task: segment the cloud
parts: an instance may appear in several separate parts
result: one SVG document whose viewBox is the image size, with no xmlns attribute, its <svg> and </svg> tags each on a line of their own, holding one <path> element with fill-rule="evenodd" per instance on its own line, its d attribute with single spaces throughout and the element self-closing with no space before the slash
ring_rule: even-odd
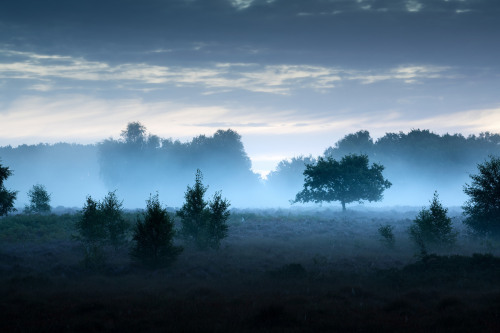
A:
<svg viewBox="0 0 500 333">
<path fill-rule="evenodd" d="M 499 132 L 500 116 L 500 107 L 484 109 L 473 109 L 447 114 L 409 115 L 397 110 L 343 112 L 332 106 L 328 112 L 305 112 L 299 109 L 285 109 L 278 106 L 263 108 L 256 108 L 247 106 L 229 107 L 216 104 L 204 105 L 146 101 L 138 98 L 105 99 L 79 95 L 64 94 L 47 97 L 24 95 L 8 105 L 4 105 L 0 117 L 0 145 L 35 144 L 41 142 L 63 142 L 95 143 L 111 136 L 117 139 L 128 122 L 141 121 L 150 133 L 166 138 L 171 137 L 185 142 L 200 134 L 211 135 L 217 130 L 231 128 L 241 134 L 245 148 L 254 164 L 254 169 L 264 174 L 273 168 L 275 164 L 284 158 L 304 154 L 319 155 L 326 148 L 345 135 L 366 128 L 374 138 L 381 137 L 387 132 L 408 131 L 415 128 L 428 129 L 438 133 L 455 133 L 472 134 L 484 131 Z"/>
<path fill-rule="evenodd" d="M 386 117 L 383 117 L 366 127 L 373 129 L 378 136 L 384 135 L 379 131 L 387 132 L 391 131 L 395 132 L 404 131 L 408 131 L 415 128 L 426 129 L 430 129 L 435 132 L 440 133 L 461 133 L 465 135 L 470 134 L 476 134 L 487 131 L 497 133 L 500 131 L 499 125 L 500 123 L 500 106 L 495 108 L 477 109 L 467 110 L 430 116 L 417 117 L 413 119 L 409 119 L 404 114 L 396 112 L 389 113 Z"/>
<path fill-rule="evenodd" d="M 150 102 L 139 99 L 102 99 L 81 95 L 61 95 L 49 97 L 23 96 L 11 103 L 0 114 L 0 145 L 26 143 L 67 141 L 80 142 L 97 142 L 111 135 L 117 136 L 129 121 L 142 121 L 150 132 L 165 137 L 173 137 L 184 138 L 201 134 L 210 134 L 221 128 L 232 128 L 243 134 L 267 134 L 271 135 L 290 134 L 302 134 L 341 130 L 352 127 L 361 122 L 370 122 L 366 115 L 341 115 L 334 111 L 321 114 L 307 114 L 300 110 L 244 107 L 232 108 L 216 105 L 206 105 L 184 104 L 168 102 Z"/>
<path fill-rule="evenodd" d="M 442 78 L 451 79 L 456 78 L 457 75 L 451 74 L 451 68 L 444 66 L 421 66 L 410 65 L 406 66 L 402 66 L 383 72 L 365 71 L 351 72 L 351 76 L 347 77 L 351 80 L 358 80 L 365 84 L 371 84 L 388 80 L 400 80 L 408 84 L 422 82 L 420 81 L 431 79 L 438 79 Z"/>
<path fill-rule="evenodd" d="M 87 60 L 81 57 L 74 57 L 0 50 L 0 57 L 3 56 L 3 61 L 0 65 L 0 79 L 27 80 L 31 82 L 30 89 L 45 91 L 68 88 L 68 81 L 89 81 L 114 84 L 114 89 L 146 90 L 165 86 L 186 87 L 196 87 L 207 90 L 203 93 L 210 94 L 235 90 L 243 90 L 255 92 L 286 95 L 297 89 L 309 89 L 320 91 L 332 89 L 346 80 L 358 81 L 364 84 L 371 84 L 387 80 L 398 80 L 408 83 L 415 83 L 424 80 L 450 77 L 450 68 L 434 66 L 402 66 L 388 70 L 359 71 L 323 66 L 299 65 L 263 65 L 251 63 L 217 63 L 200 67 L 174 67 L 154 65 L 146 63 L 126 63 L 113 65 L 103 62 Z M 58 84 L 58 80 L 65 80 L 63 84 Z"/>
<path fill-rule="evenodd" d="M 406 9 L 410 12 L 418 12 L 422 10 L 423 6 L 421 3 L 415 0 L 408 0 L 406 3 Z"/>
</svg>

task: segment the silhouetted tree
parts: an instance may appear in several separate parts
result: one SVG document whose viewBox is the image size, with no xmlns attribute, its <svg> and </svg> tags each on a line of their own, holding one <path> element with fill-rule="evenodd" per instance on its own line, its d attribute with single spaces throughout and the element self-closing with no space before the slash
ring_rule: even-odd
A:
<svg viewBox="0 0 500 333">
<path fill-rule="evenodd" d="M 31 204 L 25 206 L 25 212 L 30 213 L 45 214 L 50 212 L 51 210 L 50 202 L 51 198 L 50 194 L 47 191 L 44 185 L 36 184 L 28 192 L 28 196 Z"/>
<path fill-rule="evenodd" d="M 7 167 L 3 167 L 0 163 L 0 216 L 6 215 L 9 212 L 15 210 L 14 205 L 14 201 L 17 195 L 17 191 L 10 191 L 5 188 L 4 182 L 8 177 L 12 175 L 12 171 Z"/>
<path fill-rule="evenodd" d="M 394 230 L 394 226 L 393 226 L 389 224 L 385 224 L 387 225 L 383 225 L 379 226 L 378 230 L 380 237 L 381 235 L 380 241 L 389 249 L 394 249 L 395 243 L 395 238 L 393 230 Z"/>
<path fill-rule="evenodd" d="M 117 198 L 115 192 L 109 192 L 101 202 L 93 200 L 90 196 L 87 197 L 86 202 L 82 210 L 82 214 L 81 218 L 76 224 L 76 228 L 79 234 L 75 238 L 81 241 L 84 246 L 85 257 L 84 262 L 87 267 L 95 268 L 103 264 L 105 260 L 104 246 L 112 244 L 115 248 L 124 242 L 128 225 L 124 220 L 122 216 L 122 203 Z"/>
<path fill-rule="evenodd" d="M 343 157 L 340 162 L 329 157 L 325 158 L 320 157 L 316 164 L 308 164 L 304 173 L 305 178 L 304 183 L 304 189 L 296 195 L 294 202 L 325 202 L 340 201 L 344 212 L 346 209 L 345 205 L 352 202 L 357 201 L 361 203 L 363 200 L 372 201 L 381 201 L 383 191 L 391 186 L 390 182 L 383 178 L 382 172 L 384 168 L 383 166 L 375 163 L 369 168 L 368 155 L 359 155 L 351 154 Z"/>
<path fill-rule="evenodd" d="M 147 199 L 147 206 L 143 221 L 138 218 L 134 231 L 133 240 L 135 243 L 131 251 L 131 256 L 136 260 L 150 267 L 159 267 L 169 265 L 182 251 L 182 247 L 173 245 L 174 229 L 174 223 L 172 219 L 165 208 L 162 208 L 157 194 Z"/>
<path fill-rule="evenodd" d="M 298 156 L 288 160 L 283 160 L 279 162 L 275 170 L 268 174 L 266 183 L 269 188 L 276 192 L 282 192 L 294 194 L 302 187 L 304 179 L 303 174 L 307 164 L 313 164 L 317 161 L 311 156 Z"/>
<path fill-rule="evenodd" d="M 106 228 L 107 235 L 106 235 L 108 242 L 112 245 L 116 247 L 124 242 L 125 240 L 126 233 L 128 229 L 128 225 L 123 218 L 123 202 L 118 200 L 115 192 L 108 192 L 108 193 L 102 201 L 98 204 L 98 208 L 101 216 L 102 222 Z"/>
<path fill-rule="evenodd" d="M 127 128 L 121 132 L 121 135 L 127 144 L 139 145 L 145 143 L 146 139 L 145 135 L 146 131 L 146 128 L 139 122 L 132 122 L 127 124 Z"/>
<path fill-rule="evenodd" d="M 227 226 L 226 222 L 230 214 L 228 210 L 230 204 L 226 199 L 222 199 L 220 192 L 215 193 L 212 201 L 206 203 L 204 196 L 208 188 L 202 184 L 203 175 L 199 169 L 196 171 L 195 183 L 193 187 L 188 186 L 185 195 L 185 202 L 177 214 L 181 219 L 182 225 L 181 234 L 186 240 L 195 242 L 199 248 L 208 248 L 206 247 L 218 248 L 222 239 L 227 236 Z"/>
<path fill-rule="evenodd" d="M 441 205 L 437 192 L 435 192 L 432 200 L 429 209 L 422 208 L 413 222 L 415 223 L 409 228 L 410 237 L 420 249 L 422 255 L 427 254 L 427 249 L 431 246 L 443 247 L 444 246 L 450 246 L 455 243 L 457 234 L 452 230 L 452 223 L 451 218 L 446 215 L 448 210 Z"/>
<path fill-rule="evenodd" d="M 477 166 L 479 173 L 474 175 L 470 175 L 472 182 L 464 186 L 464 192 L 471 198 L 464 204 L 463 208 L 466 218 L 464 222 L 475 231 L 484 234 L 490 233 L 496 236 L 500 236 L 500 157 L 490 156 L 489 160 Z"/>
<path fill-rule="evenodd" d="M 105 261 L 105 256 L 103 248 L 106 240 L 107 231 L 106 226 L 103 222 L 99 208 L 99 202 L 92 199 L 92 197 L 88 196 L 82 210 L 82 216 L 75 226 L 79 234 L 75 238 L 80 241 L 81 241 L 84 247 L 84 263 L 87 268 L 97 268 L 103 265 Z"/>
<path fill-rule="evenodd" d="M 203 135 L 195 137 L 189 142 L 182 143 L 178 140 L 164 139 L 152 134 L 146 135 L 146 129 L 139 123 L 129 123 L 127 127 L 122 133 L 122 140 L 107 139 L 101 142 L 98 147 L 98 153 L 101 177 L 108 188 L 119 189 L 121 193 L 125 193 L 128 202 L 138 201 L 153 189 L 161 191 L 165 190 L 170 200 L 175 200 L 173 193 L 184 189 L 195 170 L 199 168 L 206 171 L 206 178 L 217 182 L 218 186 L 223 186 L 237 194 L 241 192 L 236 184 L 236 178 L 241 185 L 246 187 L 248 195 L 260 185 L 258 176 L 252 172 L 250 159 L 244 150 L 240 135 L 232 130 L 217 130 L 212 137 Z"/>
<path fill-rule="evenodd" d="M 358 154 L 362 154 L 371 155 L 374 147 L 373 139 L 371 137 L 368 131 L 362 130 L 355 133 L 347 135 L 336 143 L 334 148 L 331 147 L 325 150 L 324 155 L 326 157 L 331 157 L 333 158 L 355 153 Z"/>
<path fill-rule="evenodd" d="M 207 242 L 209 247 L 215 248 L 219 248 L 221 240 L 227 237 L 228 231 L 227 221 L 230 215 L 229 207 L 230 205 L 229 200 L 223 199 L 220 192 L 216 192 L 213 198 L 209 201 L 208 206 L 209 213 L 208 228 L 208 237 Z"/>
</svg>

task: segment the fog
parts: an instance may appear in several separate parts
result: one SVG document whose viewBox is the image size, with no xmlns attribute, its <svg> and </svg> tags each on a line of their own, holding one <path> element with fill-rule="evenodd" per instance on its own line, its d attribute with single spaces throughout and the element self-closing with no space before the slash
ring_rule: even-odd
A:
<svg viewBox="0 0 500 333">
<path fill-rule="evenodd" d="M 44 144 L 0 147 L 0 163 L 12 169 L 13 175 L 4 183 L 8 189 L 19 191 L 15 206 L 21 208 L 28 203 L 27 192 L 34 184 L 43 184 L 51 195 L 51 205 L 81 208 L 87 195 L 100 200 L 109 191 L 115 191 L 127 209 L 143 208 L 149 195 L 158 192 L 163 202 L 169 207 L 179 207 L 183 204 L 186 187 L 194 183 L 196 170 L 200 169 L 203 174 L 203 184 L 210 186 L 207 193 L 210 198 L 217 190 L 230 201 L 232 208 L 264 208 L 317 207 L 317 204 L 291 204 L 290 201 L 303 187 L 305 165 L 316 162 L 317 156 L 297 156 L 280 162 L 265 180 L 252 171 L 251 161 L 246 153 L 239 134 L 230 129 L 219 130 L 211 136 L 200 135 L 187 142 L 181 142 L 172 138 L 161 138 L 149 132 L 139 122 L 127 124 L 120 138 L 110 138 L 92 145 L 60 143 L 52 145 Z M 462 189 L 469 180 L 469 174 L 475 174 L 477 163 L 482 163 L 488 156 L 500 154 L 500 135 L 487 133 L 465 137 L 460 134 L 437 135 L 427 130 L 414 130 L 408 133 L 389 133 L 375 141 L 366 130 L 348 134 L 342 139 L 325 148 L 324 155 L 339 159 L 348 153 L 367 154 L 371 163 L 379 163 L 385 167 L 383 174 L 393 185 L 384 192 L 383 200 L 379 202 L 365 202 L 362 207 L 373 208 L 421 207 L 428 204 L 436 190 L 444 205 L 450 207 L 460 207 L 467 199 Z M 322 203 L 322 207 L 341 208 L 338 202 Z M 360 208 L 357 202 L 348 204 L 347 208 Z"/>
</svg>

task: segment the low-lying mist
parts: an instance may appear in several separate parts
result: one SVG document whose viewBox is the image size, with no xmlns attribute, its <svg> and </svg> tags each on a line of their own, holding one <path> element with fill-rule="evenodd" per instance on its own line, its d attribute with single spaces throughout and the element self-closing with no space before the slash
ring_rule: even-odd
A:
<svg viewBox="0 0 500 333">
<path fill-rule="evenodd" d="M 183 204 L 186 187 L 193 184 L 197 168 L 203 172 L 203 184 L 210 186 L 207 193 L 211 197 L 217 190 L 230 201 L 232 208 L 253 208 L 290 207 L 290 202 L 303 187 L 305 164 L 315 163 L 316 158 L 309 156 L 299 156 L 281 161 L 265 180 L 251 170 L 251 161 L 246 153 L 239 134 L 232 130 L 219 130 L 212 136 L 201 135 L 185 143 L 148 134 L 140 123 L 128 123 L 120 139 L 108 139 L 93 145 L 60 143 L 52 145 L 44 144 L 0 147 L 0 157 L 2 165 L 8 166 L 14 173 L 5 183 L 7 188 L 18 191 L 16 206 L 21 207 L 28 202 L 27 192 L 35 184 L 43 184 L 51 195 L 51 206 L 81 207 L 88 195 L 100 199 L 109 191 L 115 191 L 127 209 L 142 208 L 150 194 L 159 193 L 162 202 L 171 207 L 179 207 Z M 364 203 L 366 207 L 424 206 L 428 204 L 434 192 L 438 192 L 444 205 L 460 207 L 467 199 L 462 189 L 469 180 L 469 175 L 477 172 L 476 166 L 489 156 L 500 154 L 500 135 L 487 133 L 465 137 L 459 134 L 441 136 L 426 130 L 414 130 L 408 133 L 388 133 L 374 142 L 366 130 L 347 135 L 325 151 L 324 156 L 338 159 L 347 154 L 367 154 L 371 163 L 378 163 L 385 167 L 383 174 L 392 184 L 380 202 Z M 322 205 L 340 209 L 338 201 Z M 313 207 L 318 205 L 293 204 L 293 207 Z M 359 205 L 355 202 L 348 205 L 348 209 Z"/>
</svg>

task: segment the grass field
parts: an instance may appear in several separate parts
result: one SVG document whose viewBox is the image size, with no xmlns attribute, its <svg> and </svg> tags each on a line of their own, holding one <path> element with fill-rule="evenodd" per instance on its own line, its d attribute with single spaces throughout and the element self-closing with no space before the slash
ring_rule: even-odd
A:
<svg viewBox="0 0 500 333">
<path fill-rule="evenodd" d="M 334 331 L 365 332 L 472 332 L 500 332 L 500 246 L 498 241 L 473 236 L 462 224 L 460 214 L 452 214 L 455 228 L 459 232 L 457 244 L 453 247 L 422 258 L 409 239 L 407 230 L 416 214 L 416 210 L 353 210 L 346 213 L 324 209 L 320 210 L 233 210 L 229 223 L 229 236 L 223 241 L 220 249 L 201 251 L 176 241 L 185 247 L 184 251 L 169 268 L 148 270 L 133 264 L 128 256 L 129 246 L 107 250 L 107 264 L 99 271 L 89 271 L 82 265 L 83 253 L 79 243 L 72 239 L 78 214 L 39 216 L 16 215 L 0 219 L 0 330 L 4 332 L 63 331 L 92 332 L 96 331 L 261 332 L 330 332 Z M 394 226 L 395 243 L 393 249 L 382 241 L 377 228 L 382 225 Z M 130 225 L 134 223 L 137 212 L 128 212 L 125 216 Z"/>
</svg>

